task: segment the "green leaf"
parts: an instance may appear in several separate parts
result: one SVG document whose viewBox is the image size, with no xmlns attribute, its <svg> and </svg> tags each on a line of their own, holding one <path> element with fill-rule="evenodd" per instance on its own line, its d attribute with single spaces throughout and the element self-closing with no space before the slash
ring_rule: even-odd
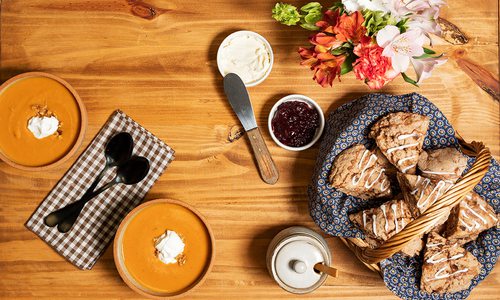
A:
<svg viewBox="0 0 500 300">
<path fill-rule="evenodd" d="M 295 25 L 301 20 L 301 16 L 296 7 L 292 5 L 283 3 L 276 3 L 275 7 L 272 10 L 272 17 L 280 23 L 288 26 Z"/>
<path fill-rule="evenodd" d="M 310 24 L 315 24 L 322 19 L 322 15 L 321 11 L 318 12 L 311 12 L 307 14 L 304 18 L 305 23 Z"/>
<path fill-rule="evenodd" d="M 352 63 L 347 62 L 347 60 L 343 62 L 341 66 L 341 73 L 339 74 L 343 75 L 348 73 L 352 71 L 353 68 Z"/>
<path fill-rule="evenodd" d="M 434 58 L 441 58 L 444 54 L 444 53 L 437 55 L 434 56 L 434 55 L 424 53 L 423 55 L 415 57 L 412 58 L 417 59 Z"/>
<path fill-rule="evenodd" d="M 416 81 L 407 76 L 404 72 L 402 73 L 401 73 L 404 80 L 409 83 L 417 87 L 419 87 L 419 86 Z"/>
<path fill-rule="evenodd" d="M 437 53 L 431 49 L 424 47 L 423 48 L 425 54 L 429 54 L 432 55 Z"/>
<path fill-rule="evenodd" d="M 330 53 L 333 55 L 341 55 L 346 53 L 346 50 L 342 47 L 338 47 L 336 48 L 331 50 Z"/>
<path fill-rule="evenodd" d="M 302 23 L 304 24 L 300 24 L 301 27 L 307 30 L 315 31 L 320 29 L 319 28 L 318 26 L 306 23 Z"/>
<path fill-rule="evenodd" d="M 338 1 L 340 2 L 336 2 L 328 9 L 331 10 L 338 10 L 340 15 L 344 14 L 345 8 L 342 2 Z"/>
<path fill-rule="evenodd" d="M 316 2 L 311 2 L 301 7 L 301 11 L 306 12 L 306 13 L 312 11 L 320 11 L 320 13 L 322 9 L 322 5 L 320 3 Z"/>
<path fill-rule="evenodd" d="M 343 75 L 350 72 L 353 68 L 353 64 L 356 58 L 356 57 L 352 51 L 351 49 L 350 51 L 346 53 L 346 58 L 344 62 L 342 63 L 341 68 L 341 75 Z"/>
</svg>

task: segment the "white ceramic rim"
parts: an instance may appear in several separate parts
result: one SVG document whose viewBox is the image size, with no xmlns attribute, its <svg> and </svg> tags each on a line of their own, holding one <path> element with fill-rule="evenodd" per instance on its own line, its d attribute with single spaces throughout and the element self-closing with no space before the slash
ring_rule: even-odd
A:
<svg viewBox="0 0 500 300">
<path fill-rule="evenodd" d="M 268 129 L 272 138 L 276 144 L 283 148 L 287 150 L 294 151 L 300 151 L 305 150 L 309 148 L 315 144 L 320 138 L 323 132 L 325 124 L 325 120 L 323 112 L 321 108 L 315 101 L 308 97 L 304 95 L 298 94 L 292 94 L 284 97 L 275 103 L 271 110 L 269 114 L 268 121 Z M 274 133 L 272 129 L 272 120 L 274 116 L 279 105 L 283 103 L 289 101 L 301 101 L 306 103 L 312 106 L 317 110 L 319 114 L 320 122 L 319 126 L 316 131 L 315 135 L 312 141 L 304 146 L 298 147 L 292 147 L 285 145 L 278 140 Z"/>
<path fill-rule="evenodd" d="M 263 82 L 270 74 L 273 67 L 274 61 L 274 57 L 273 50 L 269 42 L 261 35 L 255 32 L 246 30 L 237 31 L 232 33 L 225 38 L 221 43 L 218 49 L 217 54 L 217 65 L 220 73 L 224 78 L 225 74 L 221 68 L 221 64 L 220 62 L 222 58 L 221 55 L 221 49 L 223 45 L 236 36 L 247 34 L 253 35 L 259 39 L 264 43 L 270 54 L 270 65 L 264 76 L 257 80 L 249 83 L 244 83 L 246 87 L 252 87 L 257 85 Z"/>
</svg>

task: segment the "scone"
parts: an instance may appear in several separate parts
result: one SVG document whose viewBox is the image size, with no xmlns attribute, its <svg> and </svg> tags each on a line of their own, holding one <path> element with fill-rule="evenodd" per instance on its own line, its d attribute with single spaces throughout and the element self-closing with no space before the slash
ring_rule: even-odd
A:
<svg viewBox="0 0 500 300">
<path fill-rule="evenodd" d="M 476 239 L 479 233 L 495 226 L 498 222 L 498 217 L 494 210 L 481 196 L 474 192 L 470 192 L 451 212 L 450 217 L 446 223 L 446 237 L 451 241 L 456 242 L 461 245 Z"/>
<path fill-rule="evenodd" d="M 453 186 L 453 182 L 444 180 L 436 181 L 417 175 L 414 175 L 398 173 L 398 180 L 405 199 L 408 203 L 414 216 L 417 217 L 423 213 L 441 196 Z"/>
<path fill-rule="evenodd" d="M 385 169 L 379 164 L 376 156 L 363 145 L 357 144 L 343 151 L 335 158 L 329 179 L 331 186 L 347 194 L 367 200 L 368 199 L 391 196 L 390 182 L 385 173 Z"/>
<path fill-rule="evenodd" d="M 429 124 L 429 118 L 418 114 L 403 112 L 398 112 L 389 114 L 378 121 L 372 126 L 370 133 L 370 137 L 374 139 L 378 147 L 391 163 L 402 173 L 415 174 L 417 165 Z"/>
<path fill-rule="evenodd" d="M 481 267 L 477 259 L 469 252 L 455 243 L 450 242 L 436 233 L 429 233 L 427 240 L 426 249 L 424 255 L 424 262 L 422 268 L 422 275 L 420 285 L 420 289 L 430 293 L 434 292 L 442 294 L 445 293 L 452 293 L 467 289 L 470 286 L 472 279 L 480 273 Z"/>
<path fill-rule="evenodd" d="M 418 162 L 418 168 L 421 172 L 423 177 L 438 180 L 449 180 L 455 182 L 459 179 L 461 175 L 467 166 L 467 158 L 459 151 L 456 148 L 450 147 L 435 150 L 423 151 Z"/>
<path fill-rule="evenodd" d="M 365 240 L 371 248 L 375 248 L 399 232 L 409 223 L 414 219 L 411 214 L 407 203 L 403 200 L 393 200 L 383 204 L 379 207 L 369 209 L 349 215 L 350 220 L 365 233 Z M 416 238 L 402 249 L 402 252 L 408 255 L 412 256 L 420 252 L 423 246 L 422 238 Z"/>
</svg>

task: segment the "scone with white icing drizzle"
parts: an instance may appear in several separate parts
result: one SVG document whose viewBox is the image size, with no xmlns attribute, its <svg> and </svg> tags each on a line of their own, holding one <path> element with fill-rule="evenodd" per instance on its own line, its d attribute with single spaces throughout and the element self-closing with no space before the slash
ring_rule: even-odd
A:
<svg viewBox="0 0 500 300">
<path fill-rule="evenodd" d="M 475 192 L 471 192 L 457 206 L 452 209 L 450 217 L 446 223 L 446 237 L 451 241 L 456 242 L 460 245 L 475 240 L 480 233 L 497 225 L 499 219 L 493 208 L 479 195 Z"/>
<path fill-rule="evenodd" d="M 389 180 L 385 173 L 385 169 L 379 164 L 377 156 L 371 151 L 361 144 L 357 144 L 341 152 L 334 160 L 329 179 L 331 186 L 347 194 L 367 200 L 368 199 L 384 197 L 388 197 L 392 194 Z"/>
<path fill-rule="evenodd" d="M 415 174 L 417 165 L 429 124 L 429 118 L 418 114 L 405 112 L 398 112 L 389 114 L 383 117 L 372 126 L 370 133 L 370 137 L 374 139 L 378 147 L 391 163 L 402 173 Z"/>
<path fill-rule="evenodd" d="M 433 232 L 428 235 L 426 247 L 424 255 L 424 259 L 420 284 L 420 289 L 430 293 L 434 292 L 442 294 L 445 293 L 452 293 L 467 289 L 470 286 L 472 279 L 480 273 L 481 267 L 477 259 L 469 252 L 455 243 L 447 240 L 436 233 Z"/>
<path fill-rule="evenodd" d="M 350 220 L 360 228 L 365 234 L 365 240 L 371 248 L 375 248 L 399 232 L 409 223 L 414 219 L 410 211 L 408 204 L 403 200 L 392 200 L 381 205 L 380 207 L 372 208 L 349 215 Z M 411 256 L 418 254 L 423 247 L 423 242 L 421 237 L 413 240 L 401 250 L 404 253 Z"/>
<path fill-rule="evenodd" d="M 451 181 L 443 180 L 433 180 L 418 175 L 414 175 L 398 173 L 398 179 L 405 199 L 410 205 L 414 217 L 417 217 L 428 209 L 434 202 L 451 188 L 455 184 Z"/>
<path fill-rule="evenodd" d="M 423 177 L 439 180 L 449 180 L 455 182 L 458 180 L 467 166 L 467 159 L 460 151 L 452 147 L 446 148 L 433 150 L 423 151 L 418 162 L 418 167 Z"/>
</svg>

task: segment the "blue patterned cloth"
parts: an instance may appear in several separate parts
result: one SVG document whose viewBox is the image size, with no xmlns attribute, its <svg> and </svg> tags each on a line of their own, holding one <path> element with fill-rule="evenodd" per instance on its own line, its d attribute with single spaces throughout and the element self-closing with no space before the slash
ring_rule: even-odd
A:
<svg viewBox="0 0 500 300">
<path fill-rule="evenodd" d="M 458 145 L 454 130 L 446 118 L 437 107 L 424 97 L 416 93 L 397 96 L 382 94 L 370 94 L 343 105 L 330 114 L 326 124 L 324 137 L 320 149 L 311 184 L 308 189 L 310 214 L 318 226 L 326 233 L 333 236 L 363 238 L 364 234 L 350 222 L 348 215 L 370 207 L 380 206 L 380 201 L 366 201 L 345 194 L 332 188 L 328 183 L 328 178 L 334 159 L 339 153 L 357 143 L 361 143 L 370 148 L 373 144 L 373 140 L 367 138 L 370 128 L 380 117 L 392 112 L 405 111 L 430 116 L 430 123 L 428 132 L 424 142 L 424 149 L 436 149 Z M 409 257 L 398 254 L 381 262 L 383 277 L 387 287 L 399 297 L 405 299 L 465 299 L 473 288 L 491 272 L 500 254 L 500 238 L 499 229 L 495 227 L 482 233 L 476 241 L 468 243 L 465 248 L 471 252 L 483 266 L 480 275 L 473 280 L 471 285 L 467 290 L 451 294 L 440 295 L 436 293 L 430 294 L 419 290 L 422 261 L 421 257 Z M 487 174 L 474 190 L 488 201 L 494 208 L 497 214 L 500 210 L 500 165 L 494 159 Z M 470 157 L 469 162 L 469 167 L 474 160 Z"/>
</svg>

